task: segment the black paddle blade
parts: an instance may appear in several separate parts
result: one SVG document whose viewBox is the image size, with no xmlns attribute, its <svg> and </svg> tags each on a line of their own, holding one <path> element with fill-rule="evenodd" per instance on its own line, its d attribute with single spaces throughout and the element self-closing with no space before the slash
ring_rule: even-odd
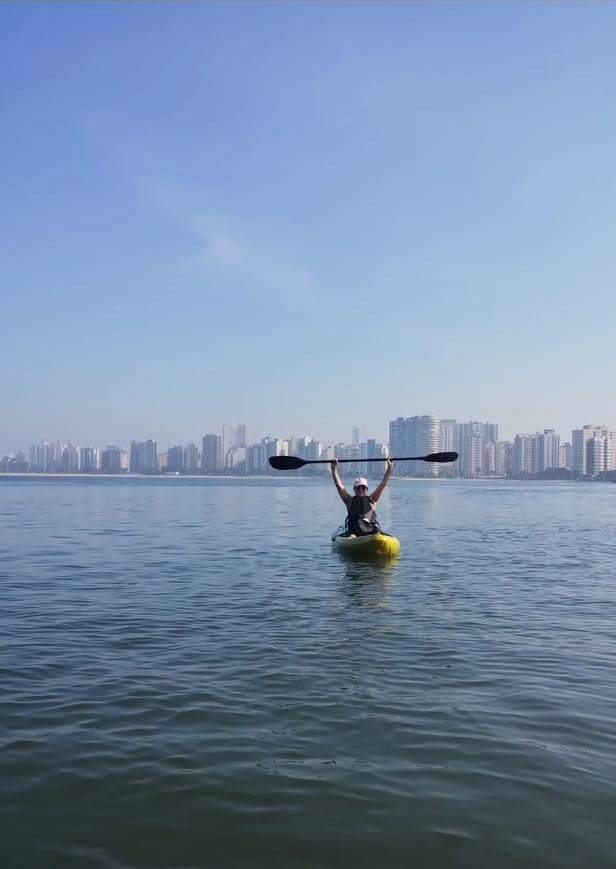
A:
<svg viewBox="0 0 616 869">
<path fill-rule="evenodd" d="M 290 456 L 273 456 L 269 458 L 269 462 L 272 467 L 277 470 L 292 470 L 297 469 L 306 464 L 306 461 L 298 457 Z"/>
<path fill-rule="evenodd" d="M 452 451 L 453 452 L 443 452 L 431 454 L 422 459 L 427 462 L 437 462 L 444 463 L 456 461 L 460 455 L 456 452 Z"/>
</svg>

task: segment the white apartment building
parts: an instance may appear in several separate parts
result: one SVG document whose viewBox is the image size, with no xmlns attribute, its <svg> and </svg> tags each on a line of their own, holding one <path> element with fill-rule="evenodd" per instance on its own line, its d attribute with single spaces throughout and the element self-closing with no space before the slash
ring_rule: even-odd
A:
<svg viewBox="0 0 616 869">
<path fill-rule="evenodd" d="M 616 432 L 608 431 L 605 434 L 588 440 L 586 446 L 586 460 L 587 474 L 590 476 L 596 476 L 604 472 L 609 471 L 616 470 Z"/>
<path fill-rule="evenodd" d="M 229 450 L 226 456 L 226 462 L 225 466 L 228 471 L 237 471 L 241 469 L 245 466 L 246 458 L 246 447 L 235 446 Z"/>
<path fill-rule="evenodd" d="M 406 418 L 399 417 L 395 420 L 390 421 L 389 430 L 390 453 L 394 458 L 415 455 L 426 455 L 439 451 L 439 418 L 431 415 L 425 415 Z M 412 476 L 421 477 L 438 476 L 439 464 L 419 461 L 407 462 L 396 462 L 394 473 L 400 476 Z"/>
<path fill-rule="evenodd" d="M 459 453 L 459 458 L 457 464 L 459 475 L 470 478 L 487 474 L 484 464 L 485 454 L 484 448 L 487 443 L 498 443 L 498 425 L 485 422 L 472 421 L 467 423 L 459 423 L 456 427 L 456 444 L 455 448 Z"/>
<path fill-rule="evenodd" d="M 513 446 L 511 442 L 507 441 L 498 441 L 495 446 L 494 474 L 498 477 L 506 476 L 511 473 Z"/>
<path fill-rule="evenodd" d="M 496 476 L 496 460 L 497 444 L 489 443 L 484 446 L 483 453 L 483 461 L 484 473 L 488 476 Z"/>
<path fill-rule="evenodd" d="M 549 469 L 558 468 L 560 456 L 559 452 L 560 444 L 560 436 L 552 429 L 546 429 L 542 434 L 538 433 L 536 436 L 536 443 L 534 467 L 534 473 L 539 474 Z"/>
<path fill-rule="evenodd" d="M 235 447 L 242 448 L 246 446 L 246 428 L 245 424 L 235 424 L 227 423 L 223 425 L 222 438 L 222 453 L 223 463 L 226 463 L 226 457 L 228 452 Z"/>
<path fill-rule="evenodd" d="M 514 464 L 513 471 L 515 475 L 525 474 L 529 476 L 533 474 L 534 468 L 534 458 L 535 436 L 531 435 L 523 435 L 517 434 L 514 440 Z"/>
<path fill-rule="evenodd" d="M 446 452 L 455 451 L 457 450 L 457 424 L 455 419 L 441 419 L 439 425 L 439 442 L 438 451 Z"/>
<path fill-rule="evenodd" d="M 607 429 L 605 425 L 599 426 L 589 424 L 580 429 L 572 431 L 572 439 L 571 446 L 572 450 L 571 463 L 571 469 L 574 476 L 584 476 L 593 474 L 593 469 L 588 469 L 587 464 L 588 452 L 587 448 L 588 442 L 592 440 L 596 437 L 599 438 L 607 434 Z"/>
<path fill-rule="evenodd" d="M 567 442 L 559 447 L 559 467 L 570 471 L 572 466 L 572 448 L 571 444 Z"/>
</svg>

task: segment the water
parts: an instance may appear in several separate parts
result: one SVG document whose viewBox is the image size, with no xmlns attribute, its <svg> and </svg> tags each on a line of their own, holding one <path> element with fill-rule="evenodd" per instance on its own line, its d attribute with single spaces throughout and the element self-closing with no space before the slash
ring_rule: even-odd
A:
<svg viewBox="0 0 616 869">
<path fill-rule="evenodd" d="M 348 564 L 329 549 L 328 536 L 341 520 L 342 506 L 331 483 L 299 480 L 12 480 L 0 479 L 0 865 L 5 869 L 187 867 L 285 867 L 614 867 L 616 860 L 616 766 L 615 569 L 616 485 L 556 483 L 392 482 L 378 506 L 381 523 L 401 537 L 402 555 L 390 566 Z"/>
</svg>

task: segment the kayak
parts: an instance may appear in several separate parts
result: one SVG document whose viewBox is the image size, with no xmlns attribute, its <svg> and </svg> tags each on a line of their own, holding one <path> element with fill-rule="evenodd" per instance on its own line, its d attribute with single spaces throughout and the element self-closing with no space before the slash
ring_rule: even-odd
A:
<svg viewBox="0 0 616 869">
<path fill-rule="evenodd" d="M 369 559 L 376 558 L 380 559 L 393 558 L 399 554 L 400 542 L 397 538 L 389 534 L 382 532 L 374 534 L 356 537 L 348 537 L 342 536 L 345 529 L 341 527 L 332 534 L 332 542 L 335 549 L 346 556 Z"/>
</svg>

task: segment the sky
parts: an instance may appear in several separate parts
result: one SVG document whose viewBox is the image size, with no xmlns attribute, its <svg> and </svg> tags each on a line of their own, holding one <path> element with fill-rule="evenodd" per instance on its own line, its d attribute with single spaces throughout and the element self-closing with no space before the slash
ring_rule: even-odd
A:
<svg viewBox="0 0 616 869">
<path fill-rule="evenodd" d="M 154 3 L 0 3 L 0 372 L 0 455 L 46 440 L 98 445 L 154 438 L 162 448 L 195 441 L 229 423 L 245 422 L 247 439 L 312 435 L 325 443 L 350 442 L 352 428 L 386 443 L 389 420 L 419 414 L 499 423 L 501 439 L 554 427 L 566 441 L 572 429 L 591 422 L 615 428 L 616 266 L 616 3 L 317 2 Z"/>
</svg>

